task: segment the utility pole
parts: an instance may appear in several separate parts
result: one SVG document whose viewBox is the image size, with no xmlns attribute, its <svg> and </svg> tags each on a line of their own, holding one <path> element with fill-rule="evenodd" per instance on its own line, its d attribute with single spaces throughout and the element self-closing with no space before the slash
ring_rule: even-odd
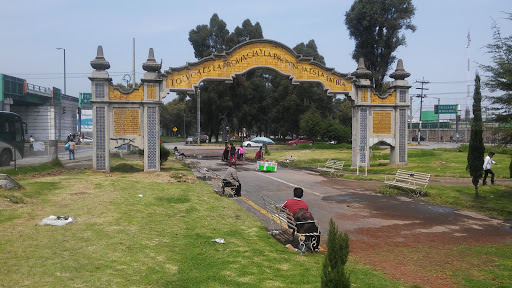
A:
<svg viewBox="0 0 512 288">
<path fill-rule="evenodd" d="M 197 88 L 197 144 L 200 145 L 200 139 L 201 135 L 200 130 L 200 90 L 201 89 Z"/>
<path fill-rule="evenodd" d="M 420 98 L 420 111 L 419 122 L 418 137 L 417 142 L 418 140 L 418 144 L 420 144 L 421 136 L 421 119 L 423 98 L 426 98 L 427 96 L 423 94 L 423 90 L 429 90 L 428 88 L 424 88 L 424 85 L 430 83 L 429 81 L 425 81 L 423 77 L 422 81 L 417 81 L 414 83 L 421 83 L 421 88 L 415 88 L 421 90 L 421 94 L 416 96 L 416 97 Z"/>
</svg>

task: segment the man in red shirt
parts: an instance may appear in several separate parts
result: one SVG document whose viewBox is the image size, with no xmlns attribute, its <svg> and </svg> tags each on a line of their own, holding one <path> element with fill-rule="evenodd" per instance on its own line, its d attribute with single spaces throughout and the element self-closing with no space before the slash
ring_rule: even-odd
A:
<svg viewBox="0 0 512 288">
<path fill-rule="evenodd" d="M 294 188 L 294 198 L 289 199 L 284 203 L 282 207 L 287 209 L 294 215 L 296 211 L 302 208 L 308 211 L 308 204 L 301 199 L 303 196 L 303 189 L 299 187 L 295 187 L 297 188 Z"/>
</svg>

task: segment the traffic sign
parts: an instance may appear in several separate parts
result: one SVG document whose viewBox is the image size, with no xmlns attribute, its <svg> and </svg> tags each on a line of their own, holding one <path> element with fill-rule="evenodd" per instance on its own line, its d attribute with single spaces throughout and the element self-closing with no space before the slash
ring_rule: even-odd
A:
<svg viewBox="0 0 512 288">
<path fill-rule="evenodd" d="M 438 114 L 457 114 L 459 109 L 458 104 L 453 104 L 455 105 L 437 105 Z"/>
<path fill-rule="evenodd" d="M 175 133 L 177 131 L 177 127 L 174 127 L 173 130 Z"/>
</svg>

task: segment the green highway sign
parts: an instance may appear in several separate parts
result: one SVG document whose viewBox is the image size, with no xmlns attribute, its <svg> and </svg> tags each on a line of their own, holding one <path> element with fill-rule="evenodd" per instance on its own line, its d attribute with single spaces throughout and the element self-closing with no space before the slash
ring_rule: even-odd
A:
<svg viewBox="0 0 512 288">
<path fill-rule="evenodd" d="M 79 93 L 80 99 L 79 97 L 80 106 L 85 105 L 91 105 L 92 93 Z"/>
<path fill-rule="evenodd" d="M 437 107 L 437 114 L 457 114 L 459 109 L 458 104 L 453 104 L 455 105 L 436 105 Z"/>
</svg>

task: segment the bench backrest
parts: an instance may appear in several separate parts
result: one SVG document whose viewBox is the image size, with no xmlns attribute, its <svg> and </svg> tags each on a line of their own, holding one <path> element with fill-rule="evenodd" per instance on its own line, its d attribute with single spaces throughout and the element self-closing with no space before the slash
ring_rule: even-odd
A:
<svg viewBox="0 0 512 288">
<path fill-rule="evenodd" d="M 282 207 L 278 204 L 269 198 L 264 196 L 262 196 L 266 210 L 271 214 L 271 216 L 275 218 L 275 220 L 288 225 L 288 227 L 293 229 L 296 230 L 296 224 L 293 218 L 293 216 L 291 212 L 287 209 Z"/>
<path fill-rule="evenodd" d="M 337 169 L 341 170 L 343 168 L 344 162 L 345 161 L 341 161 L 333 159 L 329 159 L 326 163 L 325 167 L 328 168 Z"/>
<path fill-rule="evenodd" d="M 429 179 L 431 176 L 431 174 L 424 173 L 411 171 L 403 170 L 399 169 L 396 174 L 396 180 L 411 181 L 412 181 L 424 184 L 428 184 Z"/>
</svg>

